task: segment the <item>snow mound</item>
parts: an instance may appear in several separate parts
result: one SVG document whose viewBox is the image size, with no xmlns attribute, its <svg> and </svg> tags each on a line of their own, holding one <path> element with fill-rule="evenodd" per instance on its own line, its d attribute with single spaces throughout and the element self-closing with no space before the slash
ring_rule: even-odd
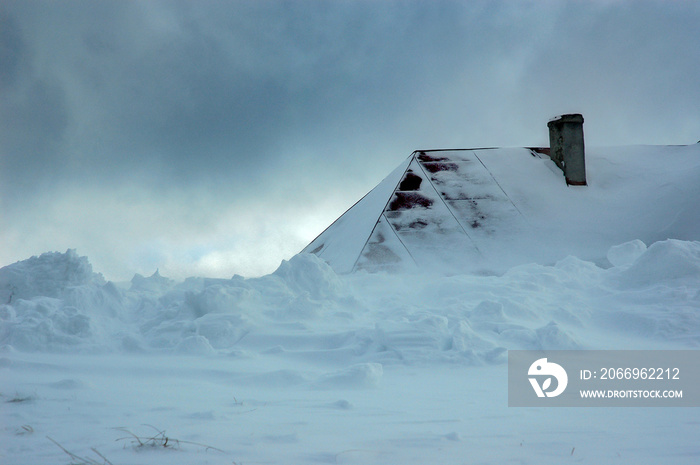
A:
<svg viewBox="0 0 700 465">
<path fill-rule="evenodd" d="M 130 290 L 135 291 L 142 291 L 156 293 L 160 294 L 169 291 L 175 284 L 174 280 L 161 276 L 158 270 L 150 277 L 145 277 L 139 274 L 135 274 L 131 281 L 131 285 Z"/>
<path fill-rule="evenodd" d="M 295 371 L 294 380 L 320 387 L 334 385 L 365 388 L 378 385 L 383 367 L 399 364 L 432 364 L 437 362 L 476 365 L 505 363 L 507 349 L 574 349 L 623 347 L 635 340 L 643 347 L 675 341 L 683 347 L 700 347 L 700 242 L 669 240 L 646 246 L 638 240 L 610 248 L 609 259 L 613 268 L 605 269 L 593 263 L 570 256 L 551 265 L 531 264 L 516 266 L 501 276 L 361 273 L 340 276 L 315 255 L 300 254 L 285 262 L 271 275 L 247 280 L 237 275 L 230 279 L 189 278 L 179 284 L 155 272 L 151 277 L 135 276 L 128 288 L 119 287 L 94 273 L 87 259 L 69 251 L 64 254 L 46 254 L 0 269 L 0 283 L 7 302 L 0 305 L 0 346 L 7 350 L 91 352 L 104 351 L 272 359 L 336 366 L 336 370 L 320 376 Z M 258 373 L 254 379 L 263 381 L 274 374 Z"/>
<path fill-rule="evenodd" d="M 315 255 L 311 254 L 299 254 L 286 261 L 283 260 L 281 264 L 278 268 L 272 275 L 281 279 L 293 292 L 298 293 L 306 292 L 314 299 L 332 298 L 338 296 L 343 293 L 344 287 L 339 277 L 327 263 Z"/>
<path fill-rule="evenodd" d="M 654 243 L 625 269 L 621 271 L 619 276 L 621 284 L 628 286 L 646 286 L 654 284 L 660 284 L 669 285 L 672 281 L 696 284 L 700 279 L 700 241 L 683 241 L 670 239 Z"/>
<path fill-rule="evenodd" d="M 607 251 L 607 259 L 613 266 L 618 267 L 626 266 L 631 264 L 647 250 L 647 246 L 640 240 L 634 240 L 619 245 L 613 246 Z"/>
<path fill-rule="evenodd" d="M 79 257 L 74 249 L 70 249 L 63 253 L 53 252 L 45 253 L 37 257 L 35 256 L 0 269 L 0 302 L 9 303 L 17 299 L 29 299 L 36 296 L 52 297 L 59 298 L 68 287 L 90 284 L 104 284 L 104 280 L 101 275 L 93 273 L 92 267 L 86 257 Z"/>
<path fill-rule="evenodd" d="M 65 253 L 45 253 L 0 269 L 0 291 L 7 304 L 0 306 L 0 344 L 6 344 L 25 351 L 61 351 L 76 347 L 108 347 L 115 329 L 112 323 L 124 315 L 122 295 L 113 283 L 104 281 L 102 275 L 94 273 L 87 258 L 78 256 L 74 249 L 70 249 Z"/>
</svg>

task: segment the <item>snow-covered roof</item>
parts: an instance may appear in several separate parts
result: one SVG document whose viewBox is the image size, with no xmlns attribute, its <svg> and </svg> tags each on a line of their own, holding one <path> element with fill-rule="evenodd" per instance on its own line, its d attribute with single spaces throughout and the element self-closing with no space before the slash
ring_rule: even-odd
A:
<svg viewBox="0 0 700 465">
<path fill-rule="evenodd" d="M 362 269 L 375 270 L 404 268 L 439 269 L 449 273 L 466 271 L 499 272 L 518 264 L 530 262 L 548 263 L 572 254 L 601 263 L 610 246 L 638 238 L 648 243 L 669 238 L 700 240 L 700 208 L 696 200 L 700 195 L 700 144 L 690 146 L 637 146 L 587 149 L 588 187 L 566 186 L 561 171 L 542 149 L 509 148 L 415 151 L 388 176 L 308 245 L 302 252 L 313 253 L 327 261 L 337 272 L 346 273 Z"/>
</svg>

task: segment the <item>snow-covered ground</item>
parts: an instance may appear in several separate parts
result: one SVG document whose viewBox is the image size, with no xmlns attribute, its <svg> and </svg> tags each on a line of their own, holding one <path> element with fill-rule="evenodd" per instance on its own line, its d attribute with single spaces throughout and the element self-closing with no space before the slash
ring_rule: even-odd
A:
<svg viewBox="0 0 700 465">
<path fill-rule="evenodd" d="M 378 464 L 547 464 L 574 463 L 695 464 L 700 463 L 700 412 L 695 408 L 508 408 L 506 352 L 511 349 L 700 349 L 700 247 L 698 225 L 699 147 L 669 149 L 682 155 L 680 165 L 646 151 L 636 159 L 632 175 L 616 176 L 619 165 L 602 156 L 592 166 L 588 197 L 600 199 L 598 221 L 577 237 L 581 250 L 596 252 L 593 262 L 576 258 L 566 246 L 550 248 L 548 258 L 512 267 L 504 272 L 444 275 L 422 273 L 338 275 L 316 255 L 301 254 L 283 262 L 275 273 L 258 278 L 190 278 L 179 283 L 159 275 L 134 277 L 130 283 L 110 283 L 75 251 L 45 253 L 0 269 L 0 463 L 5 464 Z M 598 254 L 608 239 L 638 231 L 643 240 L 624 240 Z M 624 200 L 620 179 L 639 193 Z M 614 208 L 603 209 L 608 195 L 615 194 Z M 547 231 L 545 211 L 536 224 Z M 576 208 L 592 210 L 589 203 L 580 200 Z"/>
<path fill-rule="evenodd" d="M 178 284 L 156 274 L 148 278 L 136 276 L 127 287 L 107 282 L 76 252 L 45 254 L 1 269 L 0 390 L 0 461 L 5 464 L 56 463 L 171 464 L 312 463 L 697 463 L 700 458 L 700 418 L 695 408 L 541 409 L 507 407 L 506 349 L 700 348 L 700 242 L 669 240 L 649 245 L 634 241 L 611 249 L 609 269 L 570 256 L 551 266 L 533 264 L 516 267 L 501 276 L 449 276 L 366 274 L 339 276 L 314 255 L 296 255 L 271 275 L 254 279 L 189 279 Z"/>
</svg>

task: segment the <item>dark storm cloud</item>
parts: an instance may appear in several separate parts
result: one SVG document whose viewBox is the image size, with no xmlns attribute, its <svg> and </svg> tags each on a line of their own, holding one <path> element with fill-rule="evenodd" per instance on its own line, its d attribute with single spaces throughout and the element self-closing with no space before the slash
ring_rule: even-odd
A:
<svg viewBox="0 0 700 465">
<path fill-rule="evenodd" d="M 2 241 L 25 254 L 68 246 L 81 248 L 117 269 L 120 258 L 113 250 L 151 250 L 148 256 L 168 256 L 167 247 L 219 251 L 219 264 L 228 249 L 243 250 L 252 263 L 257 246 L 295 253 L 315 232 L 292 219 L 333 208 L 319 223 L 332 220 L 416 148 L 533 145 L 547 144 L 546 120 L 571 110 L 585 113 L 587 144 L 690 143 L 700 140 L 700 48 L 700 6 L 695 2 L 329 1 L 22 1 L 0 3 L 0 214 Z M 266 237 L 278 244 L 296 233 L 272 230 L 279 227 L 303 231 L 292 245 L 268 247 Z"/>
<path fill-rule="evenodd" d="M 57 166 L 56 149 L 68 124 L 69 115 L 65 103 L 65 95 L 60 85 L 52 79 L 29 78 L 31 67 L 29 49 L 16 19 L 4 11 L 0 9 L 0 138 L 0 181 L 2 185 L 3 200 L 12 199 L 19 189 L 32 187 L 28 171 L 23 170 L 26 165 L 47 173 Z"/>
<path fill-rule="evenodd" d="M 19 30 L 15 20 L 11 16 L 0 10 L 0 61 L 3 65 L 0 69 L 0 85 L 4 90 L 15 83 L 20 72 L 25 52 L 25 47 Z"/>
<path fill-rule="evenodd" d="M 527 89 L 521 102 L 530 107 L 547 109 L 560 108 L 562 112 L 576 110 L 584 113 L 589 132 L 597 134 L 600 141 L 607 144 L 662 143 L 694 143 L 690 127 L 700 130 L 700 114 L 692 109 L 700 102 L 700 87 L 696 83 L 700 70 L 700 54 L 696 45 L 700 39 L 700 31 L 695 26 L 700 15 L 700 5 L 692 2 L 613 2 L 596 5 L 591 12 L 591 4 L 571 1 L 553 20 L 549 40 L 542 42 L 523 71 L 522 89 Z"/>
<path fill-rule="evenodd" d="M 279 2 L 205 3 L 53 2 L 14 5 L 18 19 L 9 16 L 8 22 L 19 23 L 6 38 L 8 57 L 23 53 L 30 56 L 13 101 L 5 104 L 5 113 L 20 129 L 6 147 L 12 168 L 36 172 L 37 165 L 46 166 L 47 158 L 58 160 L 67 174 L 115 177 L 144 169 L 180 179 L 219 175 L 228 171 L 268 169 L 291 139 L 358 136 L 395 115 L 411 110 L 411 99 L 440 86 L 440 74 L 450 74 L 463 66 L 462 46 L 468 57 L 488 42 L 475 28 L 479 14 L 467 19 L 459 4 L 446 3 L 435 7 L 423 3 Z"/>
<path fill-rule="evenodd" d="M 26 140 L 47 139 L 54 142 L 43 148 L 64 159 L 66 171 L 91 169 L 98 173 L 102 165 L 111 169 L 105 175 L 117 176 L 143 166 L 169 174 L 195 173 L 208 167 L 219 170 L 237 145 L 244 152 L 265 153 L 263 142 L 278 132 L 279 118 L 275 108 L 284 98 L 282 84 L 256 69 L 249 69 L 246 57 L 239 56 L 242 48 L 234 38 L 219 36 L 219 23 L 208 24 L 196 14 L 190 20 L 186 5 L 147 3 L 86 3 L 45 3 L 46 9 L 25 18 L 25 39 L 33 53 L 33 67 L 25 73 L 24 83 L 48 81 L 53 85 L 41 87 L 52 98 L 45 100 L 38 97 L 32 85 L 26 84 L 17 91 L 15 107 L 8 107 L 7 115 L 22 110 L 35 124 L 18 124 L 27 129 L 19 136 Z M 10 146 L 10 157 L 27 159 L 21 154 L 22 147 Z M 70 114 L 72 126 L 60 125 L 58 115 Z M 43 119 L 35 116 L 49 114 Z M 64 145 L 55 144 L 58 138 Z"/>
</svg>

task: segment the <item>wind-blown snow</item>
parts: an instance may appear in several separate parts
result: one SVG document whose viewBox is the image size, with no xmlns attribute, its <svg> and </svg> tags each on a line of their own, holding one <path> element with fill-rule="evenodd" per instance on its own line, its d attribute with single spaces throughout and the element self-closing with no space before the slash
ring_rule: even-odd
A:
<svg viewBox="0 0 700 465">
<path fill-rule="evenodd" d="M 273 274 L 256 279 L 189 279 L 178 283 L 159 275 L 135 277 L 127 286 L 106 282 L 76 251 L 44 254 L 0 269 L 0 360 L 2 415 L 0 454 L 3 463 L 76 463 L 47 436 L 74 454 L 104 463 L 91 447 L 114 463 L 444 463 L 481 462 L 560 463 L 569 459 L 611 464 L 622 458 L 639 463 L 695 463 L 700 450 L 696 440 L 699 428 L 693 409 L 621 409 L 614 414 L 604 409 L 508 409 L 504 363 L 507 349 L 700 348 L 700 241 L 667 240 L 645 245 L 638 240 L 610 248 L 610 268 L 569 256 L 553 265 L 521 264 L 500 276 L 356 273 L 340 276 L 315 255 L 302 254 L 282 263 Z M 157 435 L 153 427 L 167 430 L 176 448 L 140 444 L 117 426 L 143 438 Z"/>
<path fill-rule="evenodd" d="M 503 362 L 506 349 L 571 349 L 600 347 L 599 341 L 589 334 L 613 330 L 631 339 L 644 335 L 645 344 L 666 344 L 681 333 L 697 329 L 700 318 L 686 312 L 700 297 L 692 294 L 700 278 L 700 242 L 669 240 L 652 244 L 648 249 L 639 240 L 613 247 L 608 254 L 622 265 L 606 269 L 571 256 L 551 266 L 532 264 L 514 267 L 502 276 L 461 275 L 449 277 L 416 274 L 402 275 L 361 273 L 340 277 L 316 255 L 302 253 L 285 262 L 271 275 L 250 280 L 237 276 L 229 280 L 192 278 L 178 284 L 156 273 L 148 278 L 136 275 L 128 288 L 122 289 L 93 272 L 87 259 L 70 250 L 64 254 L 49 253 L 0 269 L 2 329 L 0 345 L 25 352 L 94 352 L 131 351 L 254 356 L 272 350 L 312 360 L 342 351 L 345 362 L 413 363 L 443 361 L 476 364 Z M 647 329 L 611 327 L 603 323 L 625 312 L 634 313 Z M 652 309 L 664 306 L 663 325 L 657 328 Z M 687 344 L 700 346 L 700 333 L 685 338 Z"/>
</svg>

